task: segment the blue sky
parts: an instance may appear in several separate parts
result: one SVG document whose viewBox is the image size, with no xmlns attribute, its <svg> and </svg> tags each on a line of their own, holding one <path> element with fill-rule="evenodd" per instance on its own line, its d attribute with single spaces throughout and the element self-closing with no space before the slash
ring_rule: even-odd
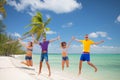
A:
<svg viewBox="0 0 120 80">
<path fill-rule="evenodd" d="M 16 0 L 8 0 L 8 4 L 5 7 L 5 8 L 7 12 L 7 16 L 3 23 L 5 23 L 7 27 L 6 31 L 11 34 L 17 37 L 19 36 L 23 36 L 21 35 L 30 29 L 26 29 L 23 27 L 29 24 L 31 19 L 33 15 L 34 16 L 37 11 L 40 11 L 43 15 L 44 20 L 45 20 L 49 17 L 53 18 L 52 19 L 49 25 L 47 26 L 51 28 L 51 30 L 52 31 L 48 32 L 47 37 L 48 40 L 58 36 L 59 34 L 61 37 L 61 41 L 65 41 L 67 42 L 72 38 L 70 37 L 74 36 L 79 39 L 84 39 L 84 35 L 87 34 L 89 34 L 90 39 L 94 40 L 96 42 L 102 40 L 106 41 L 102 44 L 95 46 L 96 45 L 91 46 L 91 53 L 120 53 L 120 42 L 119 44 L 120 38 L 120 4 L 120 0 Z M 70 48 L 69 52 L 72 53 L 78 53 L 82 52 L 82 46 L 81 44 L 74 41 L 73 41 Z M 59 41 L 53 43 L 51 43 L 49 47 L 49 52 L 52 53 L 60 52 L 59 45 Z M 40 49 L 38 45 L 35 45 L 34 48 L 34 52 L 40 52 Z M 28 42 L 30 39 L 29 37 Z"/>
</svg>

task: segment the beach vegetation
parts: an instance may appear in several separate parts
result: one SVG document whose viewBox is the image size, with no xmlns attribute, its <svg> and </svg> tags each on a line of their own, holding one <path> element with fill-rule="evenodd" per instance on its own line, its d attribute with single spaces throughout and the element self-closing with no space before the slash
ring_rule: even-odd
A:
<svg viewBox="0 0 120 80">
<path fill-rule="evenodd" d="M 5 0 L 0 0 L 0 14 L 2 14 L 5 19 L 6 15 L 6 11 L 4 7 L 4 5 L 5 5 L 7 1 Z"/>
<path fill-rule="evenodd" d="M 20 54 L 25 54 L 25 52 L 22 48 L 22 46 L 18 43 L 20 42 L 16 41 L 15 40 L 15 37 L 12 36 L 7 34 L 8 33 L 2 33 L 4 34 L 0 34 L 0 55 L 3 56 L 8 56 Z M 9 44 L 5 43 L 9 41 L 14 41 L 16 42 Z"/>
</svg>

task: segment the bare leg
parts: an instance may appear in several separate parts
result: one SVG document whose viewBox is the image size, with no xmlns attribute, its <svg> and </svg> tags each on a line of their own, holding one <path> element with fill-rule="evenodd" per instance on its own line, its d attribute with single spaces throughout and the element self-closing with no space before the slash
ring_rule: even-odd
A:
<svg viewBox="0 0 120 80">
<path fill-rule="evenodd" d="M 66 61 L 66 66 L 69 67 L 69 60 Z"/>
<path fill-rule="evenodd" d="M 65 61 L 62 60 L 62 70 L 63 72 L 64 68 Z"/>
<path fill-rule="evenodd" d="M 38 76 L 41 72 L 42 66 L 42 62 L 40 62 L 39 71 Z"/>
<path fill-rule="evenodd" d="M 80 75 L 81 74 L 82 64 L 83 61 L 80 61 L 79 64 L 79 70 L 78 75 Z"/>
<path fill-rule="evenodd" d="M 51 76 L 51 72 L 49 63 L 48 62 L 47 60 L 46 64 L 49 71 L 49 75 L 47 76 Z"/>
<path fill-rule="evenodd" d="M 29 60 L 27 60 L 20 63 L 27 65 L 28 67 L 29 65 Z"/>
<path fill-rule="evenodd" d="M 33 63 L 31 59 L 29 62 L 30 66 L 33 66 Z"/>
<path fill-rule="evenodd" d="M 97 68 L 95 67 L 96 66 L 91 63 L 89 62 L 91 61 L 87 62 L 88 64 L 89 65 L 95 69 L 95 72 L 97 72 Z"/>
</svg>

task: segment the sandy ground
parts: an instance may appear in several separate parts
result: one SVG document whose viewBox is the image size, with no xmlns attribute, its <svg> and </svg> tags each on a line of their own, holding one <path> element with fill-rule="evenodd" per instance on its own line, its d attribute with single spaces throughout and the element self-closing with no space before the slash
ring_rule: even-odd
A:
<svg viewBox="0 0 120 80">
<path fill-rule="evenodd" d="M 55 71 L 57 70 L 52 69 L 52 74 L 49 78 L 48 75 L 48 70 L 43 68 L 42 72 L 39 76 L 38 73 L 38 67 L 28 67 L 20 63 L 20 61 L 15 58 L 11 57 L 2 57 L 4 56 L 0 57 L 0 80 L 87 80 L 82 78 L 83 77 L 76 77 L 76 76 L 74 77 L 65 73 L 61 71 L 61 72 L 59 71 Z"/>
</svg>

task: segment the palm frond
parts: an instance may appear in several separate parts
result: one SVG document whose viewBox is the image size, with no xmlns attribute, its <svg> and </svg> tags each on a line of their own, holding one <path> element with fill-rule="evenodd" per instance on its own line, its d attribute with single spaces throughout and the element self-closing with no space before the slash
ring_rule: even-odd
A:
<svg viewBox="0 0 120 80">
<path fill-rule="evenodd" d="M 48 18 L 46 22 L 44 22 L 44 26 L 48 25 L 51 20 L 51 18 Z"/>
<path fill-rule="evenodd" d="M 23 36 L 25 36 L 31 33 L 29 31 L 23 34 Z"/>
<path fill-rule="evenodd" d="M 33 15 L 32 22 L 43 22 L 42 18 L 42 14 L 39 12 L 38 11 L 34 17 Z"/>
<path fill-rule="evenodd" d="M 43 32 L 40 32 L 40 31 L 36 33 L 36 37 L 37 35 L 36 40 L 39 40 L 42 35 Z"/>
<path fill-rule="evenodd" d="M 46 31 L 50 31 L 50 28 L 46 27 L 46 29 L 45 27 Z"/>
<path fill-rule="evenodd" d="M 26 28 L 36 26 L 40 27 L 40 25 L 41 27 L 43 23 L 41 22 L 35 22 L 31 24 L 30 24 L 24 27 Z"/>
<path fill-rule="evenodd" d="M 51 20 L 51 18 L 47 19 L 46 23 L 45 21 L 44 23 L 42 19 L 42 14 L 39 12 L 37 12 L 35 16 L 34 15 L 31 21 L 32 23 L 26 26 L 25 28 L 29 27 L 30 25 L 31 29 L 26 33 L 25 32 L 26 35 L 31 34 L 32 34 L 36 35 L 36 39 L 39 40 L 40 37 L 41 39 L 41 35 L 42 36 L 46 37 L 46 31 L 49 31 L 50 29 L 51 28 L 46 28 L 46 24 L 47 26 Z"/>
</svg>

